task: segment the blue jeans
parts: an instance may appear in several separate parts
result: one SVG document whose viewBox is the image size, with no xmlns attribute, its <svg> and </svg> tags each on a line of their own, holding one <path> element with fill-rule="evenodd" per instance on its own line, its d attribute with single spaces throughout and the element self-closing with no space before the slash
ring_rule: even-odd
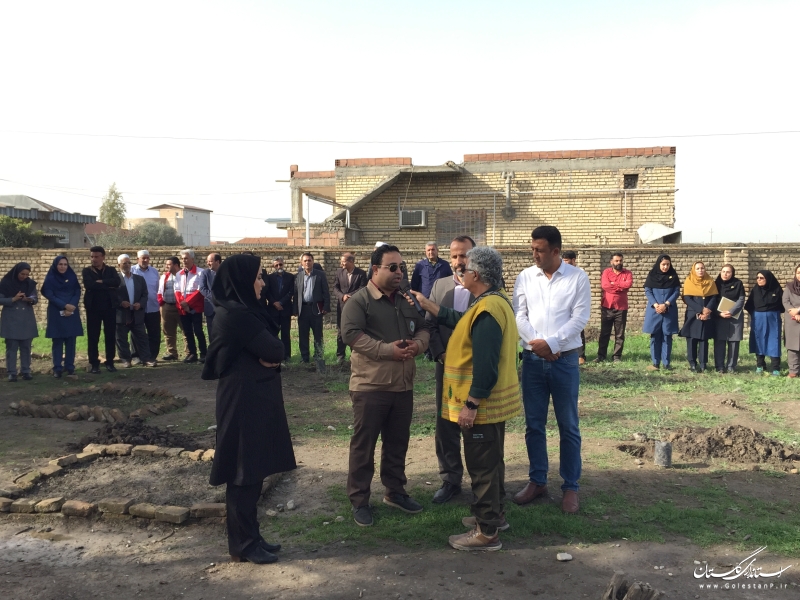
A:
<svg viewBox="0 0 800 600">
<path fill-rule="evenodd" d="M 672 335 L 664 334 L 661 329 L 651 334 L 650 341 L 651 360 L 653 365 L 658 366 L 661 362 L 664 367 L 669 367 L 670 363 L 673 338 Z"/>
<path fill-rule="evenodd" d="M 546 485 L 548 469 L 546 422 L 551 395 L 560 435 L 560 475 L 564 482 L 560 489 L 577 491 L 581 470 L 581 440 L 577 405 L 580 379 L 578 361 L 579 353 L 570 354 L 552 362 L 545 361 L 534 354 L 524 352 L 522 366 L 522 387 L 526 426 L 526 443 L 529 461 L 529 480 L 539 485 Z"/>
<path fill-rule="evenodd" d="M 75 358 L 76 340 L 76 336 L 65 338 L 52 338 L 52 355 L 54 368 L 54 372 L 59 373 L 65 369 L 69 372 L 74 371 L 75 367 L 74 362 Z M 62 355 L 64 365 L 62 368 Z"/>
</svg>

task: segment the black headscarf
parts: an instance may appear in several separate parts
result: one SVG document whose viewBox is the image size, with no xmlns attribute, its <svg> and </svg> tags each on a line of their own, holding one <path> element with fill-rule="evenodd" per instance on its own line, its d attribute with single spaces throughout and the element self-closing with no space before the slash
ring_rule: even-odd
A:
<svg viewBox="0 0 800 600">
<path fill-rule="evenodd" d="M 261 269 L 259 259 L 251 255 L 239 254 L 227 258 L 219 267 L 212 286 L 215 315 L 211 340 L 201 378 L 210 380 L 219 378 L 233 365 L 242 351 L 254 338 L 265 330 L 274 335 L 277 330 L 263 303 L 256 298 L 254 290 L 254 282 Z"/>
<path fill-rule="evenodd" d="M 668 289 L 681 286 L 681 283 L 672 263 L 670 256 L 666 254 L 660 254 L 654 265 L 648 274 L 643 287 L 655 289 Z M 661 271 L 660 266 L 661 262 L 666 259 L 670 261 L 670 268 L 666 273 Z"/>
<path fill-rule="evenodd" d="M 26 270 L 30 271 L 31 267 L 28 263 L 20 262 L 15 265 L 0 281 L 0 294 L 6 297 L 14 297 L 20 292 L 24 292 L 26 297 L 33 295 L 36 289 L 36 283 L 29 277 L 23 281 L 19 281 L 18 275 L 21 271 Z"/>
<path fill-rule="evenodd" d="M 51 267 L 46 276 L 42 287 L 42 291 L 46 288 L 52 291 L 59 292 L 80 290 L 80 285 L 77 276 L 69 264 L 67 257 L 63 255 L 59 255 L 54 260 Z M 58 271 L 57 266 L 62 259 L 67 260 L 68 266 L 66 271 L 63 275 Z"/>
<path fill-rule="evenodd" d="M 725 264 L 722 268 L 730 268 L 732 272 L 732 278 L 726 281 L 721 278 L 721 274 L 715 279 L 716 286 L 722 297 L 736 301 L 745 294 L 744 285 L 742 281 L 735 277 L 735 268 L 729 264 Z"/>
<path fill-rule="evenodd" d="M 757 312 L 784 312 L 782 301 L 783 290 L 772 272 L 768 270 L 759 270 L 757 273 L 765 276 L 766 282 L 764 286 L 756 284 L 752 289 L 745 305 L 745 310 L 750 313 Z"/>
</svg>

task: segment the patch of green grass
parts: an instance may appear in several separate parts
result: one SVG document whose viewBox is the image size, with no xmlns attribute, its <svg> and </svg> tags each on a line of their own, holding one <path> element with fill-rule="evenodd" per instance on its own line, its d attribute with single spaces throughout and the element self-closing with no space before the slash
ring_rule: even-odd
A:
<svg viewBox="0 0 800 600">
<path fill-rule="evenodd" d="M 785 445 L 792 446 L 796 448 L 800 448 L 800 432 L 787 428 L 789 427 L 777 427 L 763 434 L 767 437 L 775 440 Z"/>
<path fill-rule="evenodd" d="M 684 407 L 680 410 L 680 415 L 682 419 L 691 423 L 695 423 L 707 426 L 715 425 L 720 419 L 720 417 L 701 408 L 696 406 L 690 406 Z"/>
<path fill-rule="evenodd" d="M 706 483 L 679 489 L 675 492 L 676 498 L 660 498 L 649 503 L 633 502 L 622 493 L 597 492 L 582 498 L 582 506 L 580 515 L 564 515 L 557 503 L 522 508 L 508 502 L 505 507 L 511 528 L 500 535 L 504 541 L 529 540 L 531 536 L 550 537 L 576 543 L 598 543 L 625 538 L 632 541 L 663 541 L 669 536 L 682 536 L 701 546 L 733 543 L 742 549 L 766 545 L 774 552 L 789 556 L 800 553 L 800 515 L 788 501 L 768 502 L 740 495 L 732 495 L 723 487 Z M 315 546 L 344 541 L 373 546 L 389 540 L 410 547 L 440 547 L 446 545 L 448 536 L 466 531 L 459 521 L 470 512 L 463 504 L 432 505 L 430 489 L 416 488 L 410 492 L 425 508 L 419 515 L 408 515 L 383 505 L 375 498 L 374 508 L 375 526 L 368 529 L 353 524 L 349 502 L 341 486 L 331 486 L 327 492 L 336 507 L 331 514 L 312 517 L 285 514 L 264 524 L 272 536 L 276 535 L 288 543 L 303 546 Z M 343 522 L 335 522 L 336 515 L 344 516 Z"/>
</svg>

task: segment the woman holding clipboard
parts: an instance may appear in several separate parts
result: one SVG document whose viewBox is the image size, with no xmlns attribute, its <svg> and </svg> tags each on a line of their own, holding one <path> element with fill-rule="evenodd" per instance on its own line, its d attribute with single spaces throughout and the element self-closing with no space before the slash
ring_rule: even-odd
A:
<svg viewBox="0 0 800 600">
<path fill-rule="evenodd" d="M 739 345 L 743 338 L 743 309 L 745 301 L 745 290 L 742 281 L 735 277 L 735 268 L 729 264 L 724 264 L 715 282 L 720 295 L 719 304 L 715 313 L 714 354 L 715 368 L 718 373 L 735 373 L 738 361 Z"/>
</svg>

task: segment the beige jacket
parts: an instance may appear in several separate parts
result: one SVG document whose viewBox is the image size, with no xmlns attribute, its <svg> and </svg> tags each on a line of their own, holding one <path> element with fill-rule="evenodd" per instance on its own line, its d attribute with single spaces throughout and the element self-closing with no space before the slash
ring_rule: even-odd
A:
<svg viewBox="0 0 800 600">
<path fill-rule="evenodd" d="M 393 361 L 393 342 L 404 339 L 413 340 L 419 345 L 421 355 L 429 346 L 429 330 L 424 318 L 399 293 L 395 293 L 393 301 L 371 282 L 353 294 L 343 308 L 341 320 L 341 334 L 344 342 L 352 348 L 350 391 L 384 391 L 397 392 L 413 390 L 415 367 L 415 360 Z"/>
</svg>

